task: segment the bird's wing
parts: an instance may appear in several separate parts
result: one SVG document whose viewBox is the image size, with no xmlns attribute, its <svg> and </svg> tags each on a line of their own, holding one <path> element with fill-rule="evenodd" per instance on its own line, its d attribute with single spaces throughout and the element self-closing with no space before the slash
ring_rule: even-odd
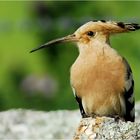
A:
<svg viewBox="0 0 140 140">
<path fill-rule="evenodd" d="M 80 112 L 82 116 L 82 118 L 84 118 L 88 117 L 85 112 L 82 104 L 82 99 L 76 95 L 76 92 L 74 88 L 72 86 L 73 93 L 76 100 L 79 106 Z"/>
<path fill-rule="evenodd" d="M 135 106 L 134 91 L 134 82 L 133 78 L 132 71 L 129 64 L 128 63 L 124 57 L 123 59 L 124 65 L 125 65 L 127 69 L 126 72 L 126 80 L 124 90 L 125 88 L 124 95 L 123 93 L 124 97 L 125 104 L 124 102 L 125 106 L 125 113 L 124 117 L 126 121 L 130 121 L 134 122 L 135 116 L 135 111 L 134 106 Z"/>
</svg>

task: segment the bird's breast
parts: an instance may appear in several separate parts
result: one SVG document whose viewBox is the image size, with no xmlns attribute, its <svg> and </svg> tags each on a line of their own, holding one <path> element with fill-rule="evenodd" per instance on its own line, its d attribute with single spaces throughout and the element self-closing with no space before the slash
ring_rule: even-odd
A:
<svg viewBox="0 0 140 140">
<path fill-rule="evenodd" d="M 126 71 L 124 66 L 122 62 L 122 58 L 118 55 L 110 53 L 100 54 L 92 53 L 85 57 L 79 55 L 79 56 L 71 68 L 71 83 L 72 85 L 75 89 L 78 96 L 83 96 L 86 94 L 91 94 L 98 93 L 103 94 L 108 93 L 113 94 L 121 92 L 123 90 L 125 82 L 125 78 L 124 76 Z"/>
</svg>

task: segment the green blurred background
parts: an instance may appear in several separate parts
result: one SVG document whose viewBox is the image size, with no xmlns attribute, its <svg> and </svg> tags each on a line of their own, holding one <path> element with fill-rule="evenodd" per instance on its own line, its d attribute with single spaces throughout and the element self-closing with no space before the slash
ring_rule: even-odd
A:
<svg viewBox="0 0 140 140">
<path fill-rule="evenodd" d="M 30 54 L 29 51 L 33 48 L 37 47 L 46 42 L 52 39 L 64 36 L 72 33 L 80 26 L 86 22 L 91 20 L 100 19 L 140 23 L 140 2 L 95 2 L 97 1 L 89 2 L 64 2 L 66 1 L 58 2 L 53 1 L 39 2 L 12 2 L 0 2 L 0 110 L 4 110 L 12 108 L 27 108 L 39 110 L 73 109 L 78 108 L 71 89 L 69 79 L 69 74 L 70 67 L 75 60 L 78 54 L 77 48 L 72 44 L 62 44 Z M 119 51 L 119 53 L 127 59 L 131 66 L 133 71 L 135 82 L 135 94 L 136 100 L 140 100 L 140 31 L 131 33 L 118 35 L 111 38 L 112 46 Z"/>
</svg>

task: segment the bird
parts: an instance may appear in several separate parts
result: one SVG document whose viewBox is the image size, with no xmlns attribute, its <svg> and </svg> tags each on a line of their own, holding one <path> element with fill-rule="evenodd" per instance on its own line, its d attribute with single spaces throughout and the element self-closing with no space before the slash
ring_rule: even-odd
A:
<svg viewBox="0 0 140 140">
<path fill-rule="evenodd" d="M 78 102 L 82 118 L 90 117 L 103 116 L 118 118 L 117 117 L 127 122 L 128 121 L 135 122 L 135 108 L 134 87 L 134 83 L 132 71 L 130 66 L 126 59 L 117 52 L 117 50 L 111 47 L 110 36 L 115 34 L 135 31 L 140 29 L 140 25 L 136 23 L 129 23 L 110 21 L 100 20 L 96 21 L 90 21 L 81 26 L 73 33 L 64 37 L 59 38 L 48 42 L 44 44 L 37 48 L 30 50 L 31 53 L 46 47 L 52 46 L 59 43 L 68 42 L 75 42 L 77 45 L 79 51 L 79 55 L 75 61 L 72 65 L 70 71 L 70 83 L 75 97 L 77 102 Z"/>
</svg>

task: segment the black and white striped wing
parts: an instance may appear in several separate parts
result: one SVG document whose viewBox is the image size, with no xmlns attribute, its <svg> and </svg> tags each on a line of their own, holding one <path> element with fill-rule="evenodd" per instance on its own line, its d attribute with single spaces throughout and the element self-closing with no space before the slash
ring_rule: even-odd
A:
<svg viewBox="0 0 140 140">
<path fill-rule="evenodd" d="M 133 78 L 132 71 L 128 63 L 124 57 L 123 61 L 124 59 L 124 63 L 127 69 L 126 77 L 125 88 L 124 98 L 125 104 L 125 111 L 124 118 L 126 121 L 130 121 L 134 122 L 135 118 L 135 106 L 134 91 L 134 82 Z"/>
</svg>

